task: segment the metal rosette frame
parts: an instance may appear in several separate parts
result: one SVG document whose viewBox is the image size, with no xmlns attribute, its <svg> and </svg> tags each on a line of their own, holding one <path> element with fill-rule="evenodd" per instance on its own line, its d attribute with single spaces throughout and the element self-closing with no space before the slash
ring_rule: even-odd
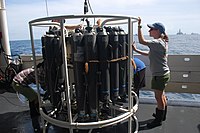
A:
<svg viewBox="0 0 200 133">
<path fill-rule="evenodd" d="M 58 43 L 62 50 L 62 55 L 60 56 L 62 59 L 62 65 L 61 74 L 63 78 L 62 83 L 63 83 L 60 87 L 62 91 L 59 97 L 60 102 L 52 96 L 49 102 L 44 102 L 43 97 L 39 94 L 40 87 L 37 74 L 37 71 L 35 71 L 37 84 L 38 94 L 40 106 L 40 113 L 42 117 L 46 123 L 50 123 L 59 127 L 65 128 L 69 129 L 70 133 L 73 133 L 75 129 L 82 130 L 88 130 L 88 132 L 92 132 L 95 129 L 104 128 L 109 126 L 118 125 L 116 124 L 127 122 L 127 129 L 128 133 L 133 132 L 138 132 L 138 121 L 136 115 L 135 115 L 138 108 L 138 98 L 136 94 L 132 90 L 133 70 L 132 66 L 131 59 L 133 55 L 132 53 L 133 33 L 133 24 L 138 21 L 136 17 L 120 15 L 91 15 L 85 14 L 87 15 L 71 15 L 55 16 L 36 19 L 29 22 L 29 26 L 31 41 L 32 50 L 34 65 L 36 68 L 36 57 L 34 37 L 35 36 L 34 27 L 47 27 L 55 25 L 60 27 L 60 32 L 59 43 Z M 68 37 L 68 33 L 66 33 L 64 26 L 64 22 L 73 19 L 96 19 L 99 18 L 103 18 L 104 20 L 101 24 L 102 28 L 105 25 L 118 25 L 123 24 L 127 29 L 127 35 L 128 39 L 127 46 L 127 55 L 125 59 L 127 59 L 127 103 L 121 105 L 117 104 L 111 104 L 110 108 L 115 112 L 116 110 L 118 113 L 112 117 L 105 119 L 99 119 L 96 121 L 78 122 L 76 121 L 77 115 L 73 115 L 72 108 L 72 91 L 74 86 L 72 83 L 73 78 L 74 78 L 73 74 L 69 70 L 72 65 L 73 68 L 73 64 L 70 64 L 69 59 L 69 55 L 67 46 L 66 42 L 66 37 Z M 50 109 L 50 113 L 48 113 L 42 109 L 50 105 L 55 107 L 57 102 L 59 102 L 61 109 L 64 104 L 66 107 L 67 116 L 64 116 L 68 119 L 58 119 L 53 116 L 54 112 L 59 112 L 58 108 L 54 108 Z M 48 22 L 55 19 L 60 21 L 61 19 L 60 23 Z M 117 59 L 111 59 L 111 61 L 115 60 L 123 60 L 125 58 Z M 136 101 L 136 105 L 133 105 L 133 99 L 137 100 Z M 134 121 L 134 130 L 132 130 Z M 52 101 L 56 103 L 51 104 Z M 92 62 L 98 62 L 97 60 Z M 43 123 L 44 127 L 45 127 L 45 123 Z M 45 132 L 45 128 L 44 128 L 43 132 Z M 88 61 L 91 62 L 93 61 Z"/>
</svg>

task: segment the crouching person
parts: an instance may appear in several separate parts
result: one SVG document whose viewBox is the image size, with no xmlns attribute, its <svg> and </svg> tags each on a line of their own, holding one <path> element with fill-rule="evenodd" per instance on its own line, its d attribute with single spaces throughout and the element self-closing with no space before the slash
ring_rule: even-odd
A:
<svg viewBox="0 0 200 133">
<path fill-rule="evenodd" d="M 16 91 L 25 96 L 29 101 L 30 114 L 32 121 L 32 125 L 35 133 L 39 133 L 43 131 L 41 129 L 40 127 L 40 123 L 39 119 L 40 115 L 39 110 L 39 104 L 37 92 L 34 91 L 29 85 L 33 83 L 36 84 L 35 75 L 35 69 L 33 68 L 30 68 L 23 70 L 16 75 L 13 79 L 12 86 L 15 90 Z M 38 80 L 41 87 L 42 88 L 44 89 L 45 85 L 44 68 L 44 62 L 37 64 L 37 68 Z"/>
</svg>

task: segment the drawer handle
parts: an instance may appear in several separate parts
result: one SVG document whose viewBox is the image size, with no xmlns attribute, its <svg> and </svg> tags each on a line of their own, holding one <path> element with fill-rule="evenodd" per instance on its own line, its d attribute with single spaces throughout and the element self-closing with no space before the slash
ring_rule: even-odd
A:
<svg viewBox="0 0 200 133">
<path fill-rule="evenodd" d="M 181 88 L 183 89 L 187 89 L 187 85 L 182 85 Z"/>
<path fill-rule="evenodd" d="M 183 74 L 183 78 L 188 78 L 190 76 L 187 74 Z"/>
<path fill-rule="evenodd" d="M 190 58 L 184 58 L 185 63 L 186 62 L 189 62 L 190 60 Z"/>
</svg>

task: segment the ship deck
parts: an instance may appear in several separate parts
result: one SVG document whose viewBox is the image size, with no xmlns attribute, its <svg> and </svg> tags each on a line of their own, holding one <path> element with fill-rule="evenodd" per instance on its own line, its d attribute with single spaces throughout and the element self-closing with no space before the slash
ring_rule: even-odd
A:
<svg viewBox="0 0 200 133">
<path fill-rule="evenodd" d="M 136 114 L 137 117 L 140 125 L 139 130 L 140 133 L 174 133 L 172 132 L 181 133 L 200 133 L 200 109 L 199 107 L 191 106 L 181 106 L 169 105 L 168 107 L 168 111 L 167 118 L 165 122 L 163 122 L 163 125 L 152 129 L 147 129 L 145 124 L 154 118 L 151 116 L 155 109 L 155 104 L 146 103 L 142 101 L 139 105 L 139 109 Z M 0 112 L 0 127 L 1 133 L 14 133 L 18 132 L 23 133 L 33 133 L 30 116 L 29 115 L 29 110 L 28 103 L 24 103 L 19 100 L 16 94 L 17 93 L 3 92 L 1 90 L 0 99 L 0 103 L 1 107 Z M 62 130 L 62 131 L 57 128 L 49 128 L 48 131 L 49 133 L 64 132 L 64 130 Z M 117 129 L 118 130 L 113 131 L 112 129 L 113 133 L 120 133 L 123 132 Z M 104 133 L 107 131 L 103 132 Z"/>
</svg>

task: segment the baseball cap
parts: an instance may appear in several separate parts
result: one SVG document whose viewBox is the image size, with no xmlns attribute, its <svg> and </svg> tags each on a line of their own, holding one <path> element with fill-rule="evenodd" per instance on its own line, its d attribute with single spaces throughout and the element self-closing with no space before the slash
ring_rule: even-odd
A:
<svg viewBox="0 0 200 133">
<path fill-rule="evenodd" d="M 149 24 L 147 24 L 148 27 L 154 29 L 158 29 L 162 35 L 163 32 L 164 34 L 165 32 L 165 28 L 163 24 L 158 22 L 157 23 Z"/>
</svg>

